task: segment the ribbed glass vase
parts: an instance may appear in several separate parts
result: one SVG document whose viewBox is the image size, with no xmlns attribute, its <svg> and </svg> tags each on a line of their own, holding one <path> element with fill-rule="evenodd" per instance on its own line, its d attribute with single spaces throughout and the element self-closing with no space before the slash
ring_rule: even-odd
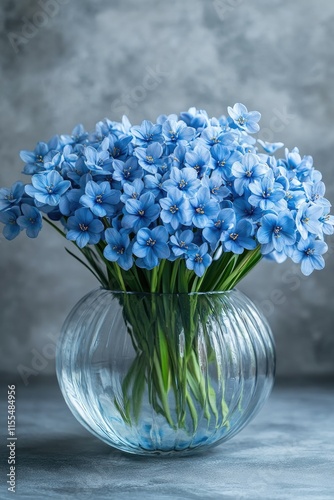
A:
<svg viewBox="0 0 334 500">
<path fill-rule="evenodd" d="M 73 308 L 64 325 L 57 352 L 57 375 L 64 398 L 76 418 L 91 432 L 108 444 L 129 453 L 154 456 L 192 453 L 220 443 L 229 439 L 243 428 L 261 408 L 272 388 L 275 368 L 275 356 L 273 340 L 266 320 L 249 299 L 238 291 L 184 294 L 152 294 L 117 292 L 99 289 L 88 294 Z"/>
</svg>

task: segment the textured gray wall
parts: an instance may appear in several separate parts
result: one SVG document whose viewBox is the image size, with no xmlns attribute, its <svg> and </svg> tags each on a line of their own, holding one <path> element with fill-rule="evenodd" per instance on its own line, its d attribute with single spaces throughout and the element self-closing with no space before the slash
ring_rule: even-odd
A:
<svg viewBox="0 0 334 500">
<path fill-rule="evenodd" d="M 207 109 L 210 115 L 219 115 L 226 111 L 226 106 L 240 101 L 262 113 L 263 138 L 281 140 L 290 148 L 298 144 L 302 153 L 314 155 L 316 166 L 323 172 L 329 199 L 334 200 L 333 161 L 334 96 L 333 92 L 334 2 L 330 0 L 223 0 L 211 1 L 189 0 L 178 1 L 146 0 L 137 1 L 77 0 L 1 0 L 1 89 L 0 93 L 1 149 L 0 185 L 9 185 L 16 180 L 22 165 L 18 156 L 19 149 L 32 149 L 38 140 L 46 140 L 56 133 L 69 133 L 78 121 L 92 130 L 96 121 L 106 116 L 117 120 L 125 111 L 133 123 L 165 113 L 178 112 L 193 105 Z M 83 268 L 65 253 L 63 240 L 46 227 L 37 241 L 22 237 L 12 242 L 0 239 L 1 368 L 14 374 L 21 363 L 29 368 L 37 351 L 51 360 L 40 362 L 39 372 L 48 374 L 54 370 L 52 346 L 65 316 L 80 297 L 96 285 Z M 276 338 L 278 350 L 278 371 L 279 375 L 334 374 L 333 293 L 334 257 L 330 255 L 325 271 L 304 279 L 292 263 L 280 265 L 262 263 L 240 286 L 267 314 Z M 44 4 L 55 6 L 48 16 L 42 13 Z M 44 25 L 36 29 L 27 20 Z"/>
</svg>

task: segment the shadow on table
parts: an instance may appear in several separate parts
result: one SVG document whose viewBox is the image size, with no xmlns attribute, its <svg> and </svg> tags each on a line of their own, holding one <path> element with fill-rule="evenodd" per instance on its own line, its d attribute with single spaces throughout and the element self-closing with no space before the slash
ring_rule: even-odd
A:
<svg viewBox="0 0 334 500">
<path fill-rule="evenodd" d="M 18 443 L 17 450 L 17 454 L 19 461 L 21 467 L 33 467 L 36 472 L 40 470 L 47 471 L 52 471 L 69 466 L 82 469 L 82 468 L 99 465 L 103 468 L 112 466 L 115 474 L 114 464 L 125 466 L 127 464 L 132 466 L 136 464 L 142 466 L 144 462 L 146 467 L 150 464 L 156 466 L 162 459 L 165 464 L 177 461 L 186 462 L 187 458 L 191 458 L 192 463 L 205 457 L 207 459 L 215 459 L 218 452 L 222 460 L 221 447 L 209 449 L 191 456 L 159 457 L 159 461 L 154 458 L 128 454 L 120 451 L 105 444 L 87 433 L 87 435 L 72 435 L 47 438 L 42 441 L 37 441 L 29 442 L 27 439 Z M 230 453 L 236 450 L 225 448 L 225 454 L 226 460 L 229 460 Z"/>
</svg>

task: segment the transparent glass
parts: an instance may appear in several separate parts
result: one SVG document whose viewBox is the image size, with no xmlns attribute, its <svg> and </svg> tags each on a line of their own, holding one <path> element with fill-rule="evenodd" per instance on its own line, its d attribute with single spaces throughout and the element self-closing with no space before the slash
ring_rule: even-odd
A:
<svg viewBox="0 0 334 500">
<path fill-rule="evenodd" d="M 243 428 L 257 413 L 270 393 L 273 384 L 275 367 L 275 349 L 269 326 L 263 316 L 249 299 L 239 291 L 184 294 L 151 294 L 116 292 L 98 289 L 85 296 L 74 308 L 65 322 L 57 351 L 57 375 L 64 398 L 74 415 L 88 430 L 108 444 L 126 452 L 142 455 L 165 455 L 193 453 L 228 440 Z"/>
</svg>

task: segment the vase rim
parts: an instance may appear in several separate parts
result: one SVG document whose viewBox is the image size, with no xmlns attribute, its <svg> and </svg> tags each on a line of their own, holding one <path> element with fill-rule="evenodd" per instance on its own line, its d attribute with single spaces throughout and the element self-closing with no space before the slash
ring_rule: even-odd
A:
<svg viewBox="0 0 334 500">
<path fill-rule="evenodd" d="M 166 292 L 152 292 L 132 291 L 112 290 L 102 287 L 98 289 L 114 294 L 113 295 L 131 295 L 154 296 L 187 296 L 210 295 L 229 295 L 233 293 L 240 292 L 235 288 L 229 290 L 221 291 L 217 291 L 195 292 L 178 292 L 174 293 Z"/>
</svg>

